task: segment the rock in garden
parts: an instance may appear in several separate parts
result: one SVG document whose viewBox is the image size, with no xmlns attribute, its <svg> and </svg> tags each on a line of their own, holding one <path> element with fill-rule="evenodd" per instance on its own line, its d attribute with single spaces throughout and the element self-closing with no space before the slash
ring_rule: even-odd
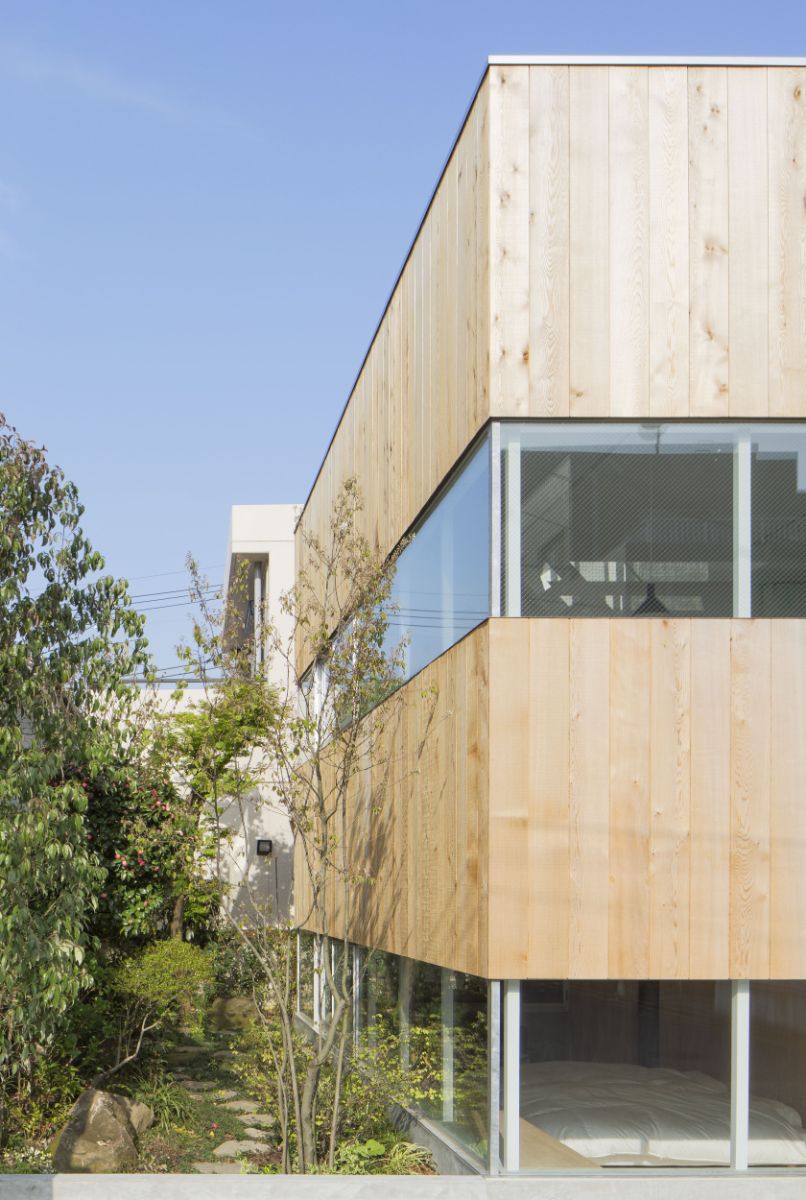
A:
<svg viewBox="0 0 806 1200">
<path fill-rule="evenodd" d="M 239 1099 L 227 1101 L 223 1103 L 222 1107 L 237 1112 L 250 1113 L 257 1112 L 259 1108 L 259 1104 L 255 1101 Z"/>
<path fill-rule="evenodd" d="M 212 1152 L 217 1158 L 231 1158 L 241 1154 L 268 1153 L 272 1148 L 265 1142 L 241 1140 L 232 1139 L 224 1142 Z"/>
<path fill-rule="evenodd" d="M 216 1030 L 240 1030 L 246 1028 L 250 1022 L 258 1016 L 253 999 L 245 997 L 217 998 L 211 1007 L 211 1014 Z"/>
<path fill-rule="evenodd" d="M 246 1115 L 249 1122 L 254 1126 L 262 1126 L 265 1128 L 272 1128 L 275 1124 L 275 1117 L 269 1113 L 252 1112 L 250 1110 Z"/>
<path fill-rule="evenodd" d="M 91 1173 L 113 1173 L 135 1167 L 138 1155 L 135 1137 L 153 1122 L 154 1114 L 147 1106 L 98 1089 L 88 1089 L 78 1099 L 71 1110 L 66 1123 L 55 1139 L 53 1145 L 53 1165 L 56 1172 Z"/>
<path fill-rule="evenodd" d="M 203 1092 L 215 1089 L 217 1085 L 215 1081 L 205 1081 L 185 1080 L 179 1085 L 186 1090 L 192 1092 Z"/>
</svg>

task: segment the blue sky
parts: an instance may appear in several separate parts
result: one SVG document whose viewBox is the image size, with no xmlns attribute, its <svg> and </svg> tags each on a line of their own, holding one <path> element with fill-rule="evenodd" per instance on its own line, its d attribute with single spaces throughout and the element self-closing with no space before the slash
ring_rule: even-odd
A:
<svg viewBox="0 0 806 1200">
<path fill-rule="evenodd" d="M 222 577 L 229 504 L 303 501 L 406 251 L 489 53 L 805 55 L 806 8 L 801 1 L 725 5 L 625 3 L 424 0 L 283 4 L 267 0 L 0 0 L 0 407 L 23 434 L 42 442 L 82 491 L 88 535 L 137 595 L 183 584 L 183 556 L 191 549 L 217 583 Z M 149 634 L 159 666 L 175 663 L 174 645 L 187 625 L 186 611 L 178 606 L 149 615 Z"/>
</svg>

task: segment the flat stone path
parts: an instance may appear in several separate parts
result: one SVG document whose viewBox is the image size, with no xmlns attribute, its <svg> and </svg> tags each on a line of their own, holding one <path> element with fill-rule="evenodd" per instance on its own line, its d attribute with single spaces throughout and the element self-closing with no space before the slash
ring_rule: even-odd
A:
<svg viewBox="0 0 806 1200">
<path fill-rule="evenodd" d="M 271 1148 L 268 1142 L 242 1141 L 232 1138 L 227 1142 L 223 1142 L 212 1151 L 216 1158 L 235 1158 L 235 1154 L 267 1154 Z"/>
</svg>

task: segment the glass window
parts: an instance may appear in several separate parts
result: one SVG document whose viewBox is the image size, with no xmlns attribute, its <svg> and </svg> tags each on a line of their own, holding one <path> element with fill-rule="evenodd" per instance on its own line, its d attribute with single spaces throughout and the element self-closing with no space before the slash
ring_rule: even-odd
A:
<svg viewBox="0 0 806 1200">
<path fill-rule="evenodd" d="M 730 984 L 725 982 L 571 981 L 548 992 L 544 983 L 521 985 L 520 1069 L 520 1170 L 527 1171 L 580 1169 L 595 1163 L 598 1167 L 728 1166 L 730 1159 Z"/>
<path fill-rule="evenodd" d="M 790 617 L 806 615 L 806 431 L 801 427 L 788 425 L 767 427 L 753 432 L 752 482 L 752 615 L 767 617 Z"/>
<path fill-rule="evenodd" d="M 792 424 L 721 425 L 710 423 L 533 423 L 501 426 L 501 612 L 517 616 L 806 616 L 806 427 Z"/>
<path fill-rule="evenodd" d="M 297 937 L 298 959 L 298 965 L 297 972 L 298 984 L 297 1011 L 313 1022 L 314 1015 L 314 989 L 315 983 L 314 960 L 314 935 L 304 932 L 300 932 Z"/>
<path fill-rule="evenodd" d="M 394 1098 L 439 1126 L 453 1139 L 486 1164 L 488 1153 L 488 1115 L 487 982 L 475 977 L 380 952 L 369 953 L 361 984 L 361 1044 L 370 1049 L 372 1068 L 379 1068 L 389 1080 L 398 1080 L 398 1091 Z"/>
<path fill-rule="evenodd" d="M 489 439 L 484 437 L 415 530 L 409 543 L 399 557 L 391 597 L 392 606 L 387 639 L 390 648 L 403 643 L 404 679 L 410 678 L 490 615 L 490 500 Z"/>
<path fill-rule="evenodd" d="M 750 988 L 750 1090 L 748 1160 L 750 1166 L 806 1166 L 806 1026 L 806 981 L 754 981 Z"/>
</svg>

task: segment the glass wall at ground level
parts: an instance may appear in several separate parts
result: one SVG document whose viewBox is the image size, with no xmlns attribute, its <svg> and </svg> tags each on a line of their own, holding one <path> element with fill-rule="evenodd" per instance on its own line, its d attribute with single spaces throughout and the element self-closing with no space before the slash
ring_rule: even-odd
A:
<svg viewBox="0 0 806 1200">
<path fill-rule="evenodd" d="M 806 1131 L 802 1128 L 806 1119 L 806 980 L 753 982 L 750 989 L 750 1110 L 748 1156 L 750 1166 L 782 1166 L 803 1165 L 806 1160 Z"/>
<path fill-rule="evenodd" d="M 520 1004 L 505 1005 L 500 1068 L 502 1117 L 501 1158 L 504 1168 L 523 1172 L 619 1168 L 806 1167 L 806 1074 L 806 983 L 703 981 L 643 981 L 533 982 L 516 983 Z M 507 1139 L 507 1125 L 512 1109 L 511 1135 Z"/>
<path fill-rule="evenodd" d="M 358 984 L 357 1056 L 365 1071 L 378 1073 L 378 1085 L 388 1091 L 388 1097 L 433 1122 L 486 1166 L 489 1151 L 488 1048 L 488 983 L 476 977 L 382 952 L 360 950 L 360 968 L 355 974 Z"/>
</svg>

